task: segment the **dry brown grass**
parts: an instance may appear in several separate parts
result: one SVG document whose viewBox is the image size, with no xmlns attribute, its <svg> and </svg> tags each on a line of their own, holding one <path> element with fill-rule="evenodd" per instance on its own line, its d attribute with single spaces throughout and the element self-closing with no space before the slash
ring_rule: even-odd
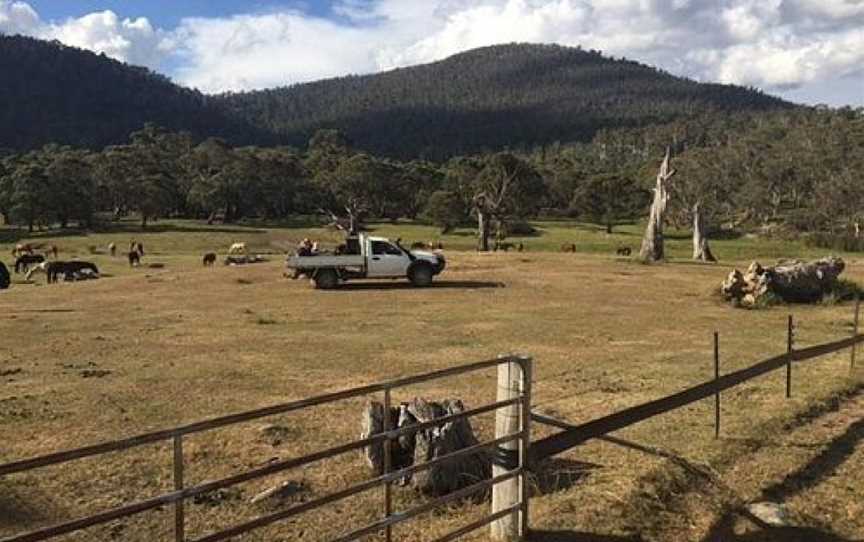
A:
<svg viewBox="0 0 864 542">
<path fill-rule="evenodd" d="M 239 268 L 202 268 L 196 254 L 164 253 L 165 269 L 129 269 L 113 262 L 105 265 L 114 276 L 103 280 L 45 286 L 17 285 L 0 296 L 0 428 L 0 462 L 17 459 L 471 361 L 517 350 L 535 357 L 535 402 L 539 408 L 577 423 L 675 391 L 711 377 L 711 333 L 719 329 L 724 372 L 785 350 L 785 315 L 791 310 L 800 322 L 799 345 L 815 344 L 850 333 L 851 305 L 780 307 L 764 311 L 732 310 L 707 294 L 728 268 L 678 263 L 649 267 L 597 255 L 449 253 L 449 267 L 434 289 L 409 289 L 401 283 L 369 283 L 331 292 L 313 291 L 305 282 L 282 279 L 278 261 Z M 784 376 L 778 372 L 724 394 L 723 439 L 714 441 L 712 404 L 707 401 L 620 432 L 617 436 L 676 455 L 718 476 L 728 487 L 720 488 L 670 459 L 599 440 L 571 451 L 549 464 L 537 484 L 542 495 L 532 500 L 532 526 L 545 532 L 538 540 L 590 540 L 576 533 L 591 533 L 613 541 L 636 535 L 652 540 L 701 540 L 738 496 L 744 500 L 818 456 L 854 419 L 816 431 L 825 416 L 802 422 L 786 436 L 782 426 L 811 405 L 862 380 L 849 378 L 845 354 L 795 368 L 795 398 L 784 399 Z M 0 479 L 0 535 L 37 527 L 171 489 L 170 450 L 165 444 Z M 188 484 L 212 479 L 357 437 L 358 400 L 190 437 L 186 445 Z M 199 536 L 268 510 L 248 503 L 257 491 L 286 479 L 304 483 L 306 499 L 369 476 L 356 454 L 239 487 L 188 507 L 189 532 Z M 834 476 L 787 496 L 816 527 L 850 537 L 864 533 L 860 509 L 862 453 L 859 439 L 846 437 L 852 447 Z M 324 540 L 381 514 L 380 492 L 373 492 L 248 536 L 244 540 Z M 494 399 L 494 373 L 487 372 L 400 392 L 395 399 L 462 397 L 470 407 Z M 170 508 L 82 534 L 74 540 L 161 540 L 170 533 Z M 487 507 L 467 503 L 396 529 L 396 540 L 430 540 L 485 512 Z M 289 436 L 276 446 L 261 434 L 262 423 L 285 425 Z M 418 498 L 398 489 L 396 502 L 403 508 Z M 490 436 L 490 417 L 475 422 L 484 436 Z M 853 262 L 850 277 L 864 277 Z"/>
</svg>

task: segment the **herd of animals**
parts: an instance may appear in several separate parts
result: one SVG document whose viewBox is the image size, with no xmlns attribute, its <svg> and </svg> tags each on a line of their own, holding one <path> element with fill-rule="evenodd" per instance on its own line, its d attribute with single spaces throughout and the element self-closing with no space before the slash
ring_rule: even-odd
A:
<svg viewBox="0 0 864 542">
<path fill-rule="evenodd" d="M 48 283 L 56 283 L 61 277 L 66 281 L 71 281 L 98 278 L 99 270 L 93 262 L 76 260 L 62 261 L 58 259 L 58 249 L 55 245 L 39 243 L 24 243 L 16 245 L 11 254 L 16 258 L 13 271 L 17 274 L 25 273 L 25 280 L 30 281 L 34 274 L 41 273 L 46 275 Z M 249 257 L 245 243 L 237 242 L 230 246 L 224 264 L 241 264 L 261 261 L 260 257 Z M 129 243 L 129 249 L 125 254 L 130 267 L 139 266 L 145 254 L 143 243 L 133 240 Z M 524 243 L 509 243 L 496 241 L 493 246 L 493 251 L 506 251 L 514 250 L 522 253 L 525 249 Z M 5 265 L 0 261 L 0 289 L 7 289 L 12 281 Z M 416 242 L 411 245 L 411 249 L 443 249 L 443 243 L 438 242 Z M 217 258 L 216 252 L 206 252 L 201 259 L 204 267 L 215 265 Z M 565 243 L 560 248 L 561 252 L 576 253 L 576 243 Z M 616 254 L 620 256 L 631 256 L 631 248 L 624 246 L 616 248 Z M 117 257 L 117 246 L 114 242 L 107 244 L 107 249 L 112 257 Z"/>
</svg>

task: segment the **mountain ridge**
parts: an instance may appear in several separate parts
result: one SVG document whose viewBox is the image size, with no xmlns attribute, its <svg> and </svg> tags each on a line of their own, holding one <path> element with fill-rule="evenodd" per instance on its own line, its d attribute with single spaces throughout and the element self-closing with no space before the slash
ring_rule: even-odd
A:
<svg viewBox="0 0 864 542">
<path fill-rule="evenodd" d="M 34 148 L 50 142 L 95 148 L 125 141 L 129 133 L 148 122 L 191 132 L 198 138 L 218 136 L 235 145 L 304 145 L 318 128 L 340 129 L 357 148 L 390 157 L 443 159 L 460 154 L 591 140 L 600 129 L 644 126 L 720 112 L 777 110 L 796 106 L 756 90 L 713 83 L 699 83 L 632 60 L 608 58 L 597 51 L 553 45 L 521 44 L 494 45 L 462 52 L 440 61 L 365 75 L 351 75 L 256 91 L 208 95 L 177 85 L 164 76 L 144 68 L 127 65 L 92 52 L 25 37 L 0 35 L 0 70 L 18 75 L 0 82 L 0 146 L 15 149 Z"/>
</svg>

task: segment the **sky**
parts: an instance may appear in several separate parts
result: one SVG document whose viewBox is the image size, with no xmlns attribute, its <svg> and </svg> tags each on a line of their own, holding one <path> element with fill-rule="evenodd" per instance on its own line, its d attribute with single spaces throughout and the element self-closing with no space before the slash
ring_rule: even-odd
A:
<svg viewBox="0 0 864 542">
<path fill-rule="evenodd" d="M 696 80 L 747 85 L 800 103 L 864 106 L 864 0 L 139 0 L 0 0 L 0 33 L 30 35 L 96 51 L 128 63 L 142 65 L 165 74 L 178 83 L 210 93 L 266 88 L 349 74 L 363 74 L 434 61 L 474 47 L 511 42 L 550 43 L 601 50 L 607 55 L 632 59 Z"/>
</svg>

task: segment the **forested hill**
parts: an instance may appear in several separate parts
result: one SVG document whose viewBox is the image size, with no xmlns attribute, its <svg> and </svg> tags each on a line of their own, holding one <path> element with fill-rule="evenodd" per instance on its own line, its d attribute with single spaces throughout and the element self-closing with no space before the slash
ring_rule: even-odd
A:
<svg viewBox="0 0 864 542">
<path fill-rule="evenodd" d="M 130 132 L 141 129 L 145 122 L 153 122 L 175 130 L 189 130 L 199 137 L 220 136 L 238 144 L 251 142 L 266 143 L 273 141 L 266 132 L 252 127 L 245 121 L 230 119 L 204 94 L 175 85 L 165 77 L 140 67 L 131 66 L 88 51 L 27 37 L 0 35 L 0 102 L 0 148 L 23 149 L 35 148 L 47 143 L 60 143 L 99 149 L 106 145 L 127 141 Z"/>
<path fill-rule="evenodd" d="M 598 52 L 551 45 L 510 44 L 477 49 L 434 63 L 365 76 L 351 76 L 262 91 L 222 95 L 218 98 L 228 110 L 280 135 L 288 143 L 301 146 L 317 128 L 339 128 L 356 147 L 400 158 L 424 157 L 438 159 L 453 155 L 549 143 L 590 140 L 598 129 L 643 126 L 706 114 L 791 107 L 789 103 L 751 89 L 727 85 L 705 84 L 674 76 L 637 62 L 607 58 Z"/>
<path fill-rule="evenodd" d="M 371 75 L 343 77 L 270 90 L 211 96 L 173 84 L 169 79 L 144 68 L 132 66 L 83 50 L 25 37 L 0 36 L 0 149 L 32 149 L 50 142 L 97 149 L 127 140 L 128 135 L 149 121 L 175 131 L 187 130 L 199 139 L 211 136 L 225 138 L 231 145 L 305 145 L 317 128 L 338 128 L 356 148 L 392 157 L 441 159 L 456 155 L 491 150 L 526 148 L 553 142 L 589 141 L 600 128 L 642 127 L 684 118 L 736 111 L 755 111 L 791 107 L 784 101 L 747 88 L 692 82 L 632 61 L 611 59 L 593 51 L 546 45 L 505 45 L 476 49 L 438 62 Z"/>
</svg>

